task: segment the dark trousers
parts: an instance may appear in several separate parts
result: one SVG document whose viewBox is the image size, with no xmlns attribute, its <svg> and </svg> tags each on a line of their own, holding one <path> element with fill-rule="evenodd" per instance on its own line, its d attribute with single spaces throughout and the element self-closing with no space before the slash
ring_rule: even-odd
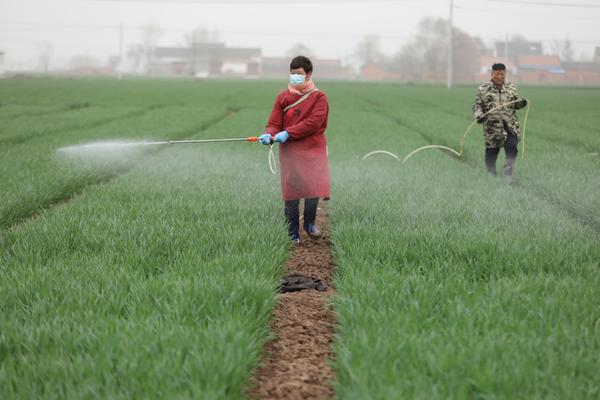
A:
<svg viewBox="0 0 600 400">
<path fill-rule="evenodd" d="M 517 138 L 514 134 L 509 132 L 504 145 L 505 155 L 505 163 L 503 171 L 504 176 L 511 176 L 513 167 L 518 153 L 518 142 Z M 493 148 L 485 148 L 485 162 L 487 170 L 490 174 L 496 176 L 496 163 L 500 149 L 500 147 Z"/>
<path fill-rule="evenodd" d="M 299 204 L 300 200 L 295 200 L 285 201 L 285 205 L 284 210 L 286 221 L 288 225 L 288 231 L 291 237 L 294 238 L 299 237 Z M 304 228 L 307 229 L 308 225 L 315 223 L 317 209 L 319 198 L 306 198 L 304 201 L 304 212 L 303 216 L 304 224 Z"/>
</svg>

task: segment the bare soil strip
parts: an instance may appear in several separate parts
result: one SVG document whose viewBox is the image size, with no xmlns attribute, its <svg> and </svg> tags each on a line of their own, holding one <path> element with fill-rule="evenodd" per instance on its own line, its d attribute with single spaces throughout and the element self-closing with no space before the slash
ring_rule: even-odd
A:
<svg viewBox="0 0 600 400">
<path fill-rule="evenodd" d="M 273 313 L 272 328 L 275 338 L 266 345 L 261 368 L 256 372 L 247 395 L 252 399 L 330 399 L 334 397 L 333 385 L 334 375 L 330 363 L 334 356 L 332 348 L 334 331 L 335 316 L 329 301 L 334 292 L 332 285 L 334 272 L 326 211 L 321 208 L 317 216 L 316 224 L 323 233 L 323 237 L 318 240 L 310 240 L 303 231 L 301 235 L 301 244 L 294 247 L 294 251 L 285 265 L 284 275 L 295 272 L 308 276 L 319 278 L 328 285 L 327 291 L 308 290 L 279 294 L 278 301 Z"/>
</svg>

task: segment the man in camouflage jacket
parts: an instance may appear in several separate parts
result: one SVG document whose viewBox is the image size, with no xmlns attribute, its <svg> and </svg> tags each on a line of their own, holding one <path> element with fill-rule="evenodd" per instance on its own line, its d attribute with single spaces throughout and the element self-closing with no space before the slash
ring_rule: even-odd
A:
<svg viewBox="0 0 600 400">
<path fill-rule="evenodd" d="M 496 176 L 496 162 L 501 146 L 505 151 L 505 163 L 503 171 L 504 176 L 510 183 L 514 164 L 518 152 L 517 147 L 520 135 L 519 124 L 515 111 L 527 106 L 527 100 L 519 96 L 515 85 L 506 81 L 506 68 L 504 64 L 493 64 L 492 69 L 491 80 L 482 84 L 479 88 L 473 108 L 474 116 L 479 124 L 483 124 L 484 135 L 486 148 L 485 153 L 485 161 L 488 172 Z M 512 103 L 502 107 L 498 107 L 508 103 Z"/>
</svg>

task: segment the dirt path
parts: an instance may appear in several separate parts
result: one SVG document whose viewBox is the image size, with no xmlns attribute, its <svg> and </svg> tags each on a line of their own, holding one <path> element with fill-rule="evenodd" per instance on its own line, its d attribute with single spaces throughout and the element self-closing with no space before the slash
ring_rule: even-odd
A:
<svg viewBox="0 0 600 400">
<path fill-rule="evenodd" d="M 325 292 L 310 290 L 280 294 L 278 303 L 274 310 L 272 330 L 277 337 L 266 345 L 261 367 L 253 379 L 253 389 L 248 392 L 248 397 L 252 399 L 332 399 L 334 394 L 332 386 L 334 374 L 329 364 L 334 355 L 332 349 L 335 316 L 328 299 L 335 293 L 332 285 L 334 272 L 326 211 L 320 208 L 318 212 L 316 224 L 323 233 L 323 237 L 318 240 L 310 240 L 303 231 L 301 235 L 301 244 L 295 247 L 290 259 L 285 264 L 285 275 L 295 272 L 308 276 L 319 278 L 329 286 Z"/>
</svg>

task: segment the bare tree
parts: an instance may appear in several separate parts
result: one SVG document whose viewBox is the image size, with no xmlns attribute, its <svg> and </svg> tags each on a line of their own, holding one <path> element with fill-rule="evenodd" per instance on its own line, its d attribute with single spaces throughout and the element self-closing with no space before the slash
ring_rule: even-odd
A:
<svg viewBox="0 0 600 400">
<path fill-rule="evenodd" d="M 127 57 L 131 62 L 132 72 L 137 73 L 141 65 L 142 60 L 144 56 L 144 50 L 141 44 L 131 45 L 127 52 Z"/>
<path fill-rule="evenodd" d="M 533 47 L 531 42 L 527 40 L 525 36 L 521 34 L 516 34 L 511 37 L 511 39 L 504 45 L 508 46 L 508 53 L 504 56 L 512 61 L 515 65 L 519 65 L 519 58 L 524 55 L 528 55 L 541 54 L 541 49 L 539 46 Z"/>
<path fill-rule="evenodd" d="M 305 44 L 301 43 L 295 43 L 286 53 L 286 55 L 290 57 L 294 57 L 300 55 L 301 55 L 305 56 L 309 58 L 313 58 L 314 54 L 311 49 L 306 46 Z"/>
<path fill-rule="evenodd" d="M 190 34 L 186 34 L 184 39 L 187 46 L 188 47 L 192 46 L 195 43 L 212 43 L 220 41 L 220 36 L 217 30 L 209 31 L 207 28 L 199 26 Z"/>
<path fill-rule="evenodd" d="M 39 47 L 40 50 L 40 54 L 38 59 L 40 67 L 43 73 L 48 73 L 53 50 L 53 46 L 50 42 L 44 41 L 46 42 L 41 43 Z"/>
<path fill-rule="evenodd" d="M 154 58 L 154 51 L 162 34 L 162 31 L 158 24 L 154 23 L 148 23 L 142 26 L 142 39 L 143 59 L 145 62 L 146 73 L 150 73 L 151 69 L 151 65 Z"/>
<path fill-rule="evenodd" d="M 120 62 L 120 56 L 118 55 L 112 55 L 108 57 L 106 61 L 106 65 L 109 69 L 111 73 L 114 73 L 118 69 Z"/>
<path fill-rule="evenodd" d="M 379 37 L 376 35 L 366 35 L 363 39 L 357 46 L 356 51 L 356 55 L 358 59 L 362 66 L 371 62 L 379 62 L 385 58 L 383 54 L 380 49 Z"/>
<path fill-rule="evenodd" d="M 454 40 L 453 44 L 454 64 L 454 73 L 456 78 L 460 80 L 464 80 L 471 81 L 479 71 L 480 67 L 480 62 L 481 50 L 485 48 L 480 38 L 473 37 L 458 28 L 453 29 Z"/>
<path fill-rule="evenodd" d="M 572 45 L 572 42 L 568 39 L 566 39 L 563 43 L 560 53 L 560 56 L 562 60 L 566 62 L 570 62 L 574 61 L 574 49 Z"/>
<path fill-rule="evenodd" d="M 0 50 L 0 77 L 2 77 L 3 76 L 5 72 L 4 61 L 4 55 L 6 54 L 4 51 Z"/>
<path fill-rule="evenodd" d="M 437 81 L 446 79 L 446 72 L 448 55 L 447 40 L 447 31 L 448 23 L 445 19 L 428 17 L 423 19 L 419 24 L 417 33 L 400 51 L 396 57 L 396 61 L 399 65 L 403 74 L 410 80 L 433 80 Z M 479 40 L 454 27 L 453 32 L 454 73 L 456 77 L 468 80 L 476 73 L 479 67 Z"/>
<path fill-rule="evenodd" d="M 422 75 L 422 68 L 424 57 L 424 49 L 420 47 L 418 43 L 412 42 L 402 47 L 395 59 L 406 80 L 413 81 L 417 81 L 421 79 Z"/>
<path fill-rule="evenodd" d="M 575 57 L 573 48 L 572 43 L 569 39 L 566 39 L 562 41 L 553 41 L 551 44 L 552 49 L 559 57 L 562 62 L 573 62 Z"/>
</svg>

